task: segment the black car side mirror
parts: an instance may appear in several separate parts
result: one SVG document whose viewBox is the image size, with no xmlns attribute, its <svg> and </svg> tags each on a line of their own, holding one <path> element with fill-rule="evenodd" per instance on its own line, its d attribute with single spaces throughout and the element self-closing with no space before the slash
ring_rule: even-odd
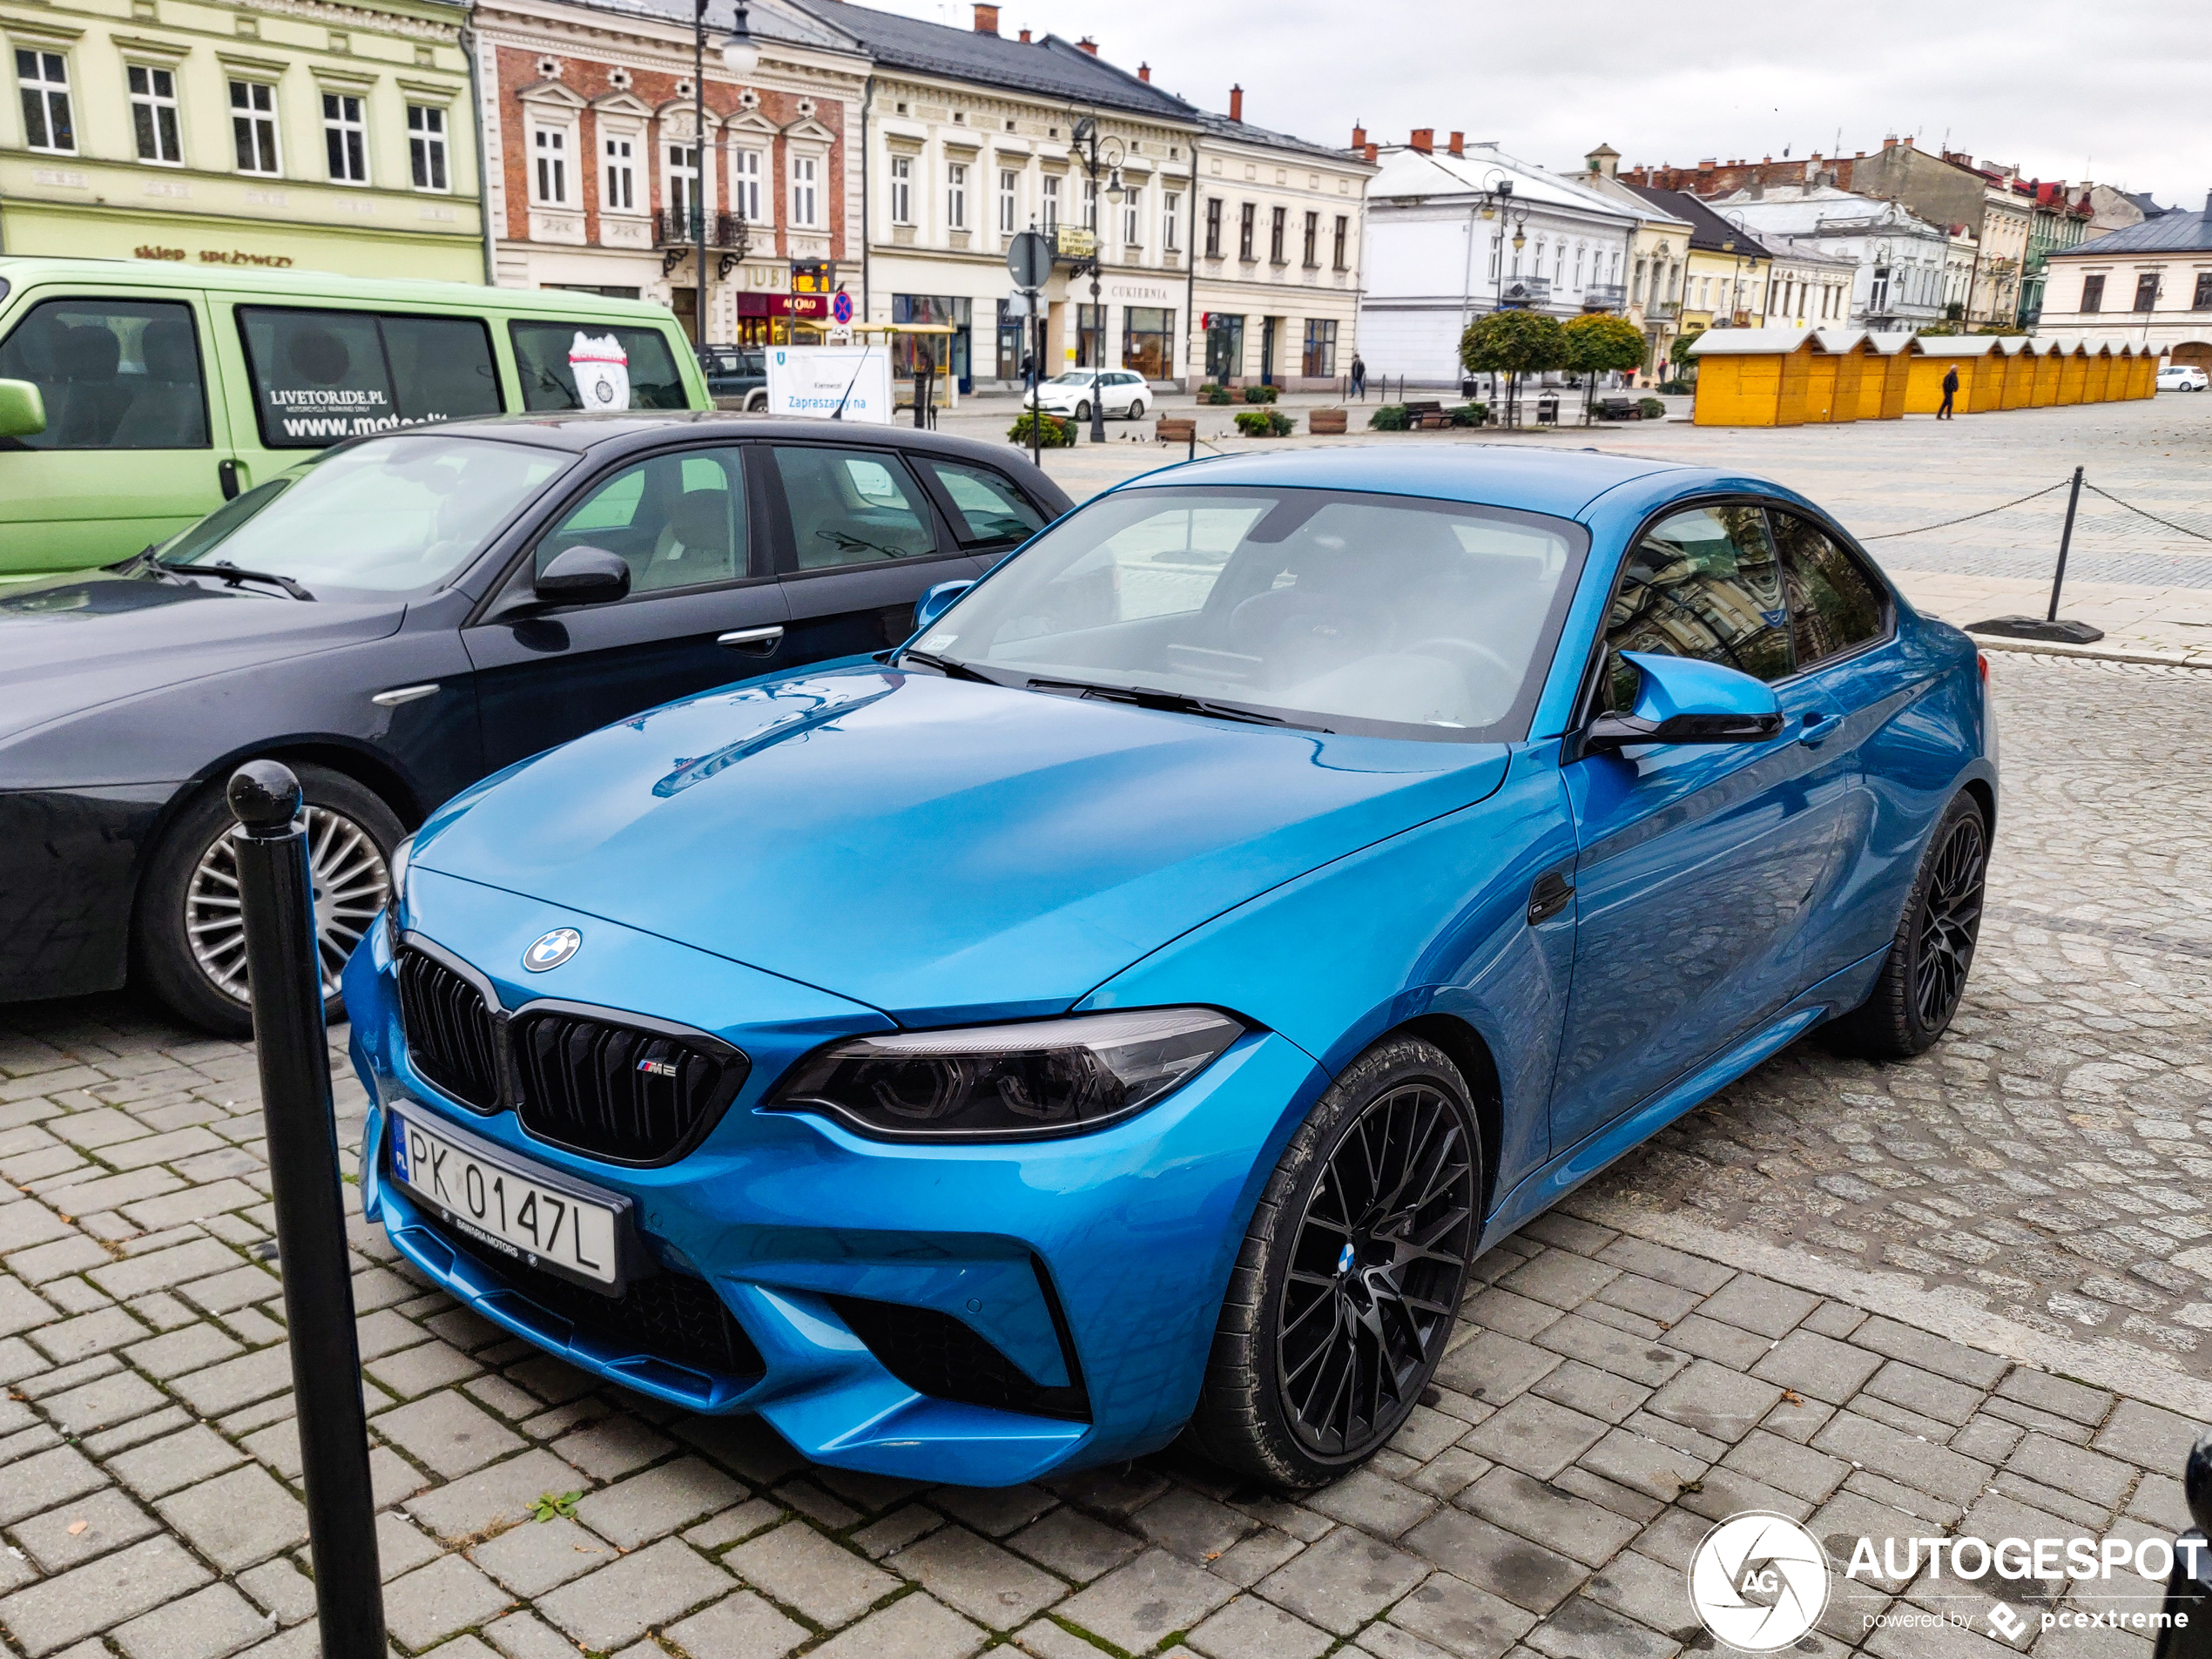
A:
<svg viewBox="0 0 2212 1659">
<path fill-rule="evenodd" d="M 1782 713 L 1685 712 L 1652 722 L 1632 714 L 1609 713 L 1598 716 L 1589 725 L 1583 738 L 1586 748 L 1607 752 L 1630 745 L 1722 744 L 1765 741 L 1781 733 L 1784 722 Z"/>
<path fill-rule="evenodd" d="M 538 601 L 553 604 L 573 604 L 617 602 L 630 594 L 632 575 L 628 563 L 615 552 L 585 544 L 567 549 L 534 578 L 534 593 Z"/>
</svg>

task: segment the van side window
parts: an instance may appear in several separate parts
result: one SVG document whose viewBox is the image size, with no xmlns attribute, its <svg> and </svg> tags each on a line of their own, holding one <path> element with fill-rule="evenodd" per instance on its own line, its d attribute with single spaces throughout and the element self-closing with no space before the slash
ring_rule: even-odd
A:
<svg viewBox="0 0 2212 1659">
<path fill-rule="evenodd" d="M 51 300 L 35 306 L 0 346 L 0 378 L 30 381 L 40 386 L 48 420 L 44 431 L 17 440 L 0 440 L 0 446 L 57 450 L 208 448 L 209 431 L 199 350 L 191 309 L 182 303 L 84 299 Z"/>
<path fill-rule="evenodd" d="M 686 391 L 665 337 L 658 329 L 600 324 L 515 321 L 509 325 L 525 409 L 534 412 L 573 410 L 682 409 L 689 407 Z"/>
<path fill-rule="evenodd" d="M 261 438 L 268 448 L 320 448 L 360 434 L 502 411 L 487 327 L 475 319 L 381 315 L 368 312 L 240 307 L 238 314 L 252 378 Z"/>
</svg>

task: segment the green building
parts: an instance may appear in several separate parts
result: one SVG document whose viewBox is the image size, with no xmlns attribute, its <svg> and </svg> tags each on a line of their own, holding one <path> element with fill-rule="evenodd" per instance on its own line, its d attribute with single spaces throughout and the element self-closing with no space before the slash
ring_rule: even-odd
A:
<svg viewBox="0 0 2212 1659">
<path fill-rule="evenodd" d="M 332 271 L 358 276 L 485 280 L 477 143 L 461 7 L 437 0 L 378 0 L 373 6 L 320 0 L 0 0 L 0 57 L 13 93 L 0 104 L 0 252 Z"/>
</svg>

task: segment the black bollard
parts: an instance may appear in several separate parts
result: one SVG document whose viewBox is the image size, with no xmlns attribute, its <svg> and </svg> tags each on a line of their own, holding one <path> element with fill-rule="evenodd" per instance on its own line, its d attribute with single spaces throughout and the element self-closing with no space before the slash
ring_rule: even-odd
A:
<svg viewBox="0 0 2212 1659">
<path fill-rule="evenodd" d="M 2184 1479 L 2186 1501 L 2195 1526 L 2178 1537 L 2164 1608 L 2167 1621 L 2155 1633 L 2152 1659 L 2212 1659 L 2212 1545 L 2207 1541 L 2212 1532 L 2212 1431 L 2208 1431 L 2194 1446 L 2187 1460 Z"/>
<path fill-rule="evenodd" d="M 266 1136 L 289 1341 L 323 1659 L 387 1659 L 386 1631 L 318 953 L 300 784 L 287 766 L 259 759 L 238 768 L 226 786 L 227 801 L 245 832 L 235 843 Z"/>
<path fill-rule="evenodd" d="M 2080 496 L 2084 480 L 2084 469 L 2077 465 L 2073 473 L 2047 615 L 2042 618 L 2022 616 L 1999 617 L 1967 624 L 1967 632 L 2079 644 L 2092 644 L 2104 637 L 2103 632 L 2091 624 L 2075 620 L 2060 620 L 2058 616 L 2061 589 L 2068 559 Z"/>
</svg>

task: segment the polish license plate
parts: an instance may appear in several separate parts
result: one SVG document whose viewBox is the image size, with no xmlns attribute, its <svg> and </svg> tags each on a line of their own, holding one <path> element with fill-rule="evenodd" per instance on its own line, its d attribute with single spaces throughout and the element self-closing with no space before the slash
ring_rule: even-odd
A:
<svg viewBox="0 0 2212 1659">
<path fill-rule="evenodd" d="M 623 1217 L 617 1207 L 581 1195 L 565 1180 L 556 1182 L 520 1161 L 493 1159 L 460 1143 L 460 1138 L 416 1116 L 394 1111 L 390 1144 L 391 1167 L 396 1181 L 454 1229 L 508 1258 L 611 1287 L 620 1278 L 619 1235 Z"/>
</svg>

